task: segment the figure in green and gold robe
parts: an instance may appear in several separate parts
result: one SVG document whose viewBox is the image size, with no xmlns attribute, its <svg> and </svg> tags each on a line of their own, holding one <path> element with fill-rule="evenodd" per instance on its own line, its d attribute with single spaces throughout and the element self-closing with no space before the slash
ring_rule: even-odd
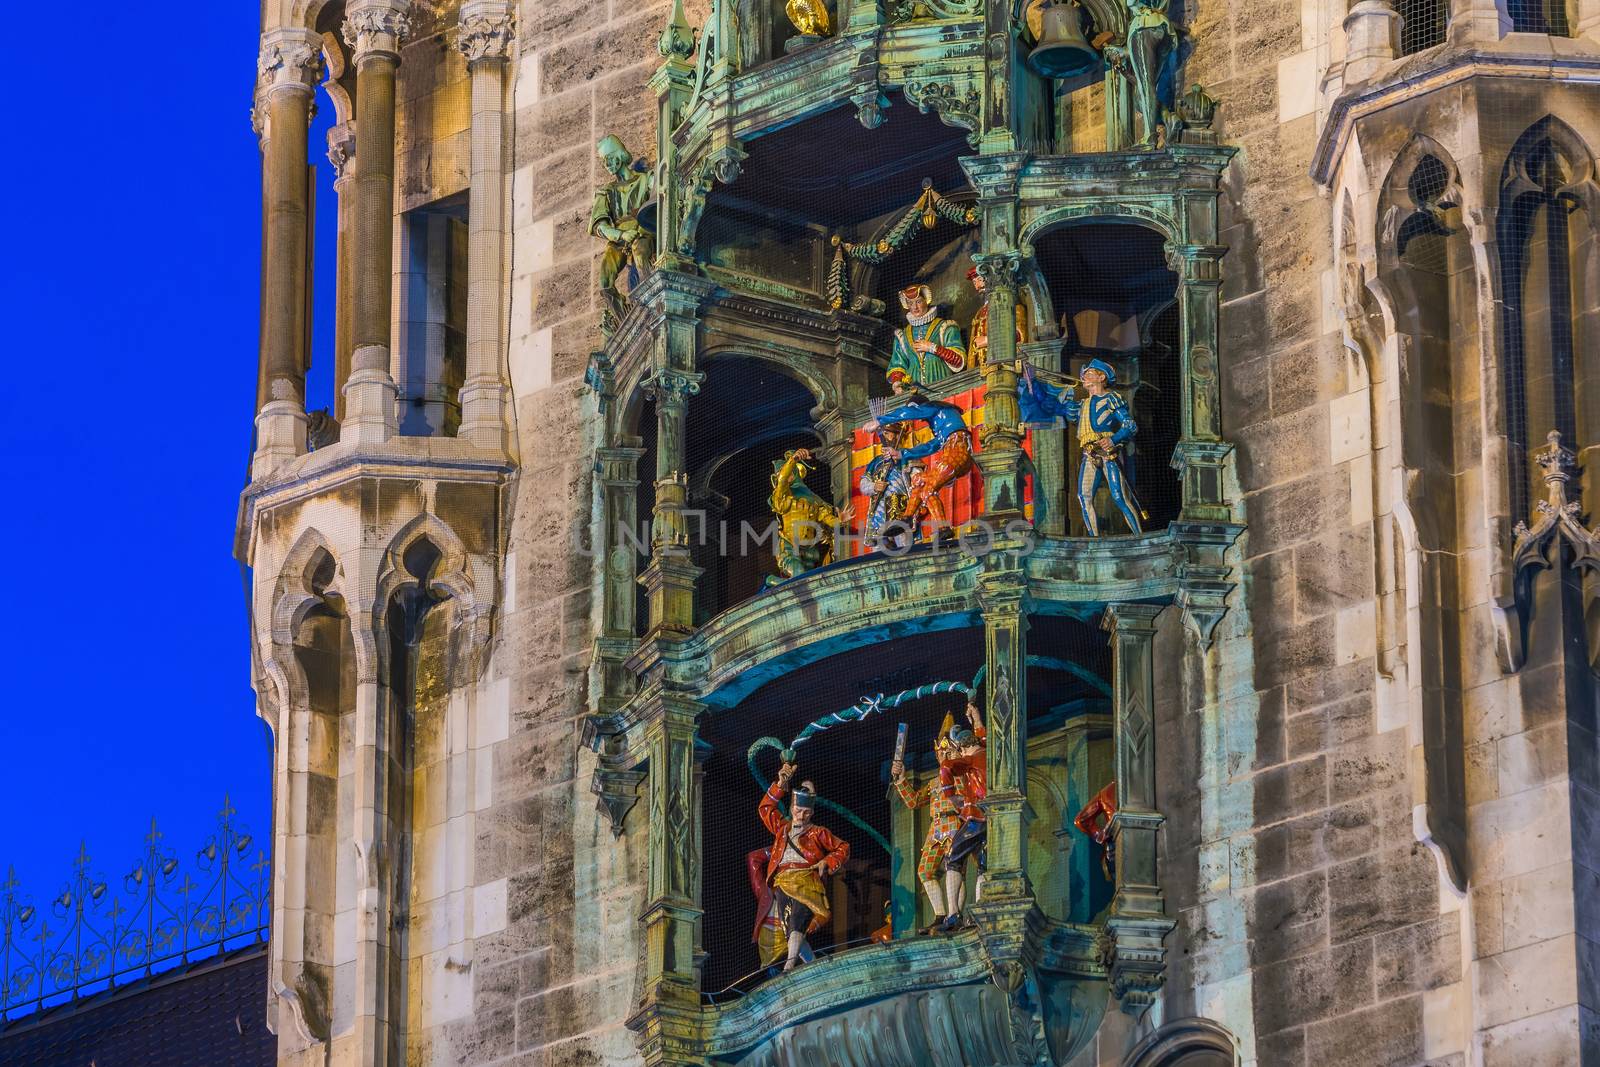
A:
<svg viewBox="0 0 1600 1067">
<path fill-rule="evenodd" d="M 899 393 L 934 384 L 967 368 L 968 358 L 959 327 L 952 321 L 938 317 L 929 286 L 918 284 L 900 291 L 899 299 L 906 312 L 907 324 L 895 334 L 887 376 L 894 393 Z"/>
</svg>

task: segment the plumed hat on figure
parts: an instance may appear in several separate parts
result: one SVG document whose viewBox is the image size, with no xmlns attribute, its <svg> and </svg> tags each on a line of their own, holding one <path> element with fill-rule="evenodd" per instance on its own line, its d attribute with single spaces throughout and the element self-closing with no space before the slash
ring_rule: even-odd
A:
<svg viewBox="0 0 1600 1067">
<path fill-rule="evenodd" d="M 1101 372 L 1105 377 L 1106 385 L 1115 384 L 1115 371 L 1109 364 L 1098 358 L 1092 358 L 1081 368 L 1080 377 L 1084 373 L 1092 370 Z"/>
<path fill-rule="evenodd" d="M 909 308 L 913 299 L 920 296 L 925 306 L 932 307 L 934 303 L 931 287 L 921 283 L 902 288 L 897 295 L 902 308 Z"/>
</svg>

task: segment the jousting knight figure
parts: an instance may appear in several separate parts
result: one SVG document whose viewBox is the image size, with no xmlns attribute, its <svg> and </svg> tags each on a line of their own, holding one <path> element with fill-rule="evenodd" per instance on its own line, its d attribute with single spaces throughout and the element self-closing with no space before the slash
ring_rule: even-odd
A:
<svg viewBox="0 0 1600 1067">
<path fill-rule="evenodd" d="M 910 402 L 876 415 L 862 426 L 867 433 L 875 433 L 884 428 L 919 421 L 927 423 L 932 435 L 929 441 L 905 450 L 885 444 L 883 452 L 897 462 L 926 460 L 924 470 L 912 477 L 904 511 L 904 520 L 915 537 L 924 511 L 931 518 L 935 540 L 949 532 L 950 525 L 939 491 L 956 479 L 970 472 L 973 466 L 971 433 L 959 408 L 949 403 L 927 399 L 919 393 L 911 393 Z"/>
<path fill-rule="evenodd" d="M 902 289 L 897 296 L 906 313 L 907 325 L 895 334 L 890 361 L 886 376 L 894 392 L 898 394 L 941 381 L 967 368 L 967 353 L 958 327 L 953 321 L 939 317 L 931 290 L 927 285 L 919 284 Z"/>
<path fill-rule="evenodd" d="M 943 887 L 944 866 L 953 836 L 963 823 L 957 803 L 932 779 L 916 789 L 908 781 L 903 761 L 896 759 L 891 765 L 891 778 L 902 801 L 913 811 L 926 805 L 930 807 L 931 816 L 929 830 L 921 849 L 917 869 L 917 877 L 930 902 L 934 918 L 932 923 L 917 932 L 925 935 L 941 932 L 949 912 Z M 954 720 L 948 715 L 935 744 L 935 753 L 941 767 L 957 754 L 949 739 Z"/>
<path fill-rule="evenodd" d="M 773 839 L 765 877 L 773 892 L 773 902 L 786 939 L 784 971 L 792 970 L 810 949 L 808 938 L 825 924 L 832 914 L 822 876 L 836 873 L 849 857 L 850 845 L 813 821 L 816 788 L 807 780 L 793 793 L 790 818 L 785 819 L 779 804 L 789 792 L 797 767 L 785 762 L 759 805 L 759 816 Z"/>
<path fill-rule="evenodd" d="M 1091 359 L 1082 370 L 1079 378 L 1088 396 L 1078 399 L 1070 387 L 1057 393 L 1036 379 L 1033 366 L 1025 366 L 1023 381 L 1017 397 L 1024 424 L 1048 423 L 1058 417 L 1078 423 L 1078 439 L 1082 456 L 1078 476 L 1077 495 L 1088 535 L 1100 535 L 1093 500 L 1102 480 L 1132 533 L 1142 533 L 1139 504 L 1122 466 L 1123 447 L 1138 431 L 1125 400 L 1107 387 L 1114 382 L 1114 368 L 1099 359 Z"/>
<path fill-rule="evenodd" d="M 902 537 L 889 529 L 895 524 L 901 523 L 911 488 L 912 471 L 902 456 L 882 452 L 869 462 L 864 470 L 858 486 L 859 492 L 869 500 L 864 541 L 869 550 L 881 547 L 897 548 Z M 882 430 L 883 444 L 894 449 L 902 448 L 910 436 L 910 424 L 902 424 Z"/>
<path fill-rule="evenodd" d="M 953 752 L 949 758 L 941 760 L 939 768 L 939 792 L 945 803 L 958 807 L 960 825 L 951 836 L 944 863 L 945 895 L 949 910 L 943 927 L 946 932 L 960 929 L 965 905 L 964 872 L 968 858 L 976 858 L 980 880 L 986 870 L 987 812 L 983 805 L 986 798 L 986 732 L 976 704 L 968 703 L 967 713 L 971 729 L 957 726 L 950 731 L 948 739 Z"/>
</svg>

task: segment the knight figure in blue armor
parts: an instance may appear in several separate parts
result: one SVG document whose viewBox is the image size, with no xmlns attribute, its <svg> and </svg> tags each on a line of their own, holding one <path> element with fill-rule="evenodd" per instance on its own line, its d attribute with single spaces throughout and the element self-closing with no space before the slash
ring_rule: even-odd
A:
<svg viewBox="0 0 1600 1067">
<path fill-rule="evenodd" d="M 1049 424 L 1060 418 L 1077 423 L 1081 457 L 1076 493 L 1089 536 L 1099 536 L 1098 522 L 1092 502 L 1102 480 L 1132 533 L 1141 533 L 1140 508 L 1132 485 L 1123 468 L 1123 448 L 1135 435 L 1138 429 L 1126 402 L 1107 387 L 1115 381 L 1114 368 L 1099 359 L 1092 359 L 1083 367 L 1079 379 L 1087 395 L 1080 399 L 1070 386 L 1057 392 L 1036 378 L 1033 366 L 1026 366 L 1018 397 L 1023 424 Z"/>
<path fill-rule="evenodd" d="M 912 478 L 917 470 L 898 455 L 881 453 L 869 462 L 862 474 L 858 489 L 869 501 L 866 520 L 865 543 L 869 550 L 900 547 L 911 533 L 903 521 L 906 503 L 910 495 Z M 909 424 L 902 423 L 882 428 L 880 432 L 883 444 L 888 448 L 898 450 L 907 446 L 911 437 Z"/>
</svg>

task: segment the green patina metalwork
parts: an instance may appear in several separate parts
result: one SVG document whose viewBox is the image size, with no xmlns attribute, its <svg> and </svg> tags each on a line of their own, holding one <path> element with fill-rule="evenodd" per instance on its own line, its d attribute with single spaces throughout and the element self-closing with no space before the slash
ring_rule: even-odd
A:
<svg viewBox="0 0 1600 1067">
<path fill-rule="evenodd" d="M 1034 32 L 1023 0 L 839 0 L 828 27 L 769 55 L 782 0 L 717 0 L 697 35 L 678 4 L 661 36 L 653 190 L 654 264 L 628 292 L 587 377 L 597 396 L 595 543 L 601 592 L 595 704 L 585 735 L 598 760 L 594 788 L 619 831 L 638 793 L 646 799 L 649 857 L 645 985 L 632 1025 L 648 1064 L 794 1064 L 843 1033 L 855 1062 L 937 1062 L 923 1012 L 931 997 L 946 1010 L 962 1064 L 1064 1064 L 1093 1036 L 1110 991 L 1125 1011 L 1142 1012 L 1162 983 L 1166 918 L 1155 862 L 1153 651 L 1156 613 L 1176 604 L 1189 631 L 1185 654 L 1210 671 L 1210 639 L 1235 585 L 1228 552 L 1241 532 L 1219 412 L 1220 186 L 1235 149 L 1215 143 L 1215 103 L 1200 87 L 1163 101 L 1148 72 L 1177 58 L 1175 30 L 1155 4 L 1088 0 L 1083 5 L 1104 58 L 1105 152 L 1069 155 L 1057 141 L 1053 84 L 1024 65 Z M 695 748 L 702 716 L 729 714 L 760 685 L 854 645 L 903 635 L 982 626 L 984 646 L 983 710 L 989 733 L 989 877 L 972 932 L 946 939 L 910 938 L 848 951 L 768 982 L 732 1004 L 703 1004 L 697 967 L 702 850 Z M 849 499 L 850 430 L 868 419 L 868 398 L 881 389 L 889 329 L 871 272 L 936 220 L 973 229 L 973 264 L 986 285 L 990 346 L 986 367 L 954 375 L 934 392 L 987 387 L 979 464 L 984 514 L 996 533 L 980 551 L 873 555 L 805 573 L 696 625 L 686 430 L 703 384 L 730 355 L 770 364 L 806 388 L 835 507 Z M 1053 370 L 1058 316 L 1034 249 L 1062 226 L 1121 221 L 1160 233 L 1174 275 L 1181 336 L 1181 432 L 1172 459 L 1182 486 L 1178 520 L 1141 536 L 1071 540 L 1055 515 L 1033 528 L 1023 510 L 1027 477 L 1041 500 L 1061 501 L 1061 457 L 1024 454 L 1016 395 L 1018 356 Z M 1113 725 L 1119 793 L 1119 857 L 1114 902 L 1095 927 L 1047 917 L 1029 880 L 1026 815 L 1039 735 L 1030 738 L 1026 685 L 1030 621 L 1046 614 L 1102 621 L 1113 642 Z M 938 165 L 966 177 L 967 190 L 944 186 L 876 222 L 877 230 L 852 240 L 802 201 L 771 207 L 787 266 L 723 255 L 705 220 L 751 199 L 744 173 L 764 139 L 848 109 L 866 130 L 877 130 L 892 107 L 910 107 L 964 133 Z M 640 477 L 654 484 L 648 563 L 617 532 L 633 525 Z M 1019 352 L 1014 322 L 1025 306 L 1035 339 Z M 635 619 L 634 583 L 647 590 L 647 619 Z M 646 440 L 654 442 L 655 471 L 637 471 Z"/>
</svg>

